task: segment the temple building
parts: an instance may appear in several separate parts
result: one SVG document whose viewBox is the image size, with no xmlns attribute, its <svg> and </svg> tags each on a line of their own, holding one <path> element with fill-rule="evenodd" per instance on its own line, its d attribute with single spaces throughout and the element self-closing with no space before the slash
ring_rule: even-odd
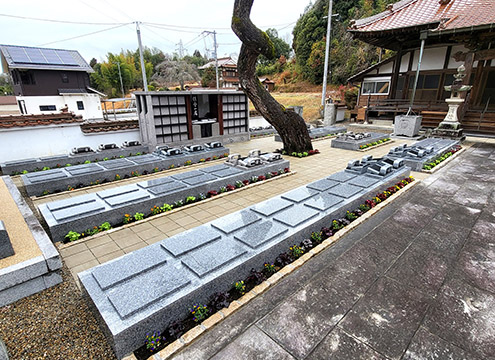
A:
<svg viewBox="0 0 495 360">
<path fill-rule="evenodd" d="M 403 0 L 388 6 L 385 11 L 370 17 L 352 21 L 349 30 L 355 38 L 376 46 L 395 51 L 395 55 L 372 66 L 348 79 L 351 84 L 360 85 L 358 101 L 358 120 L 363 119 L 364 114 L 371 118 L 388 119 L 393 120 L 394 116 L 408 111 L 415 83 L 416 73 L 419 65 L 419 75 L 412 111 L 423 116 L 422 127 L 435 127 L 445 116 L 447 112 L 446 98 L 450 96 L 443 86 L 451 85 L 458 67 L 463 64 L 466 69 L 465 83 L 474 86 L 466 97 L 466 101 L 459 114 L 462 125 L 466 132 L 495 135 L 495 1 L 489 0 Z"/>
</svg>

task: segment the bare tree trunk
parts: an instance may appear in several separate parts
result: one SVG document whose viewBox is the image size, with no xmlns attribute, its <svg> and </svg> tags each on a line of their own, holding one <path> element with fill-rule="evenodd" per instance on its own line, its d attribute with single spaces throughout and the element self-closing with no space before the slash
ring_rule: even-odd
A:
<svg viewBox="0 0 495 360">
<path fill-rule="evenodd" d="M 254 0 L 235 0 L 232 21 L 232 28 L 234 32 L 242 42 L 241 50 L 239 55 L 238 66 L 239 79 L 241 87 L 246 93 L 260 114 L 276 129 L 284 144 L 284 148 L 288 153 L 309 151 L 313 148 L 311 142 L 304 119 L 294 112 L 286 110 L 284 106 L 277 102 L 263 86 L 256 75 L 256 60 L 261 53 L 271 60 L 274 56 L 275 50 L 273 44 L 267 35 L 253 24 L 250 19 L 250 12 Z"/>
</svg>

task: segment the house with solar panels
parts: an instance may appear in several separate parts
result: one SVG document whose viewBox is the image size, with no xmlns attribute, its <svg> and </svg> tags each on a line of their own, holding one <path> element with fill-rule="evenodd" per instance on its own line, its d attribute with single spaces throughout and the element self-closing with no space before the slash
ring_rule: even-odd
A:
<svg viewBox="0 0 495 360">
<path fill-rule="evenodd" d="M 7 45 L 0 45 L 1 62 L 4 72 L 10 73 L 13 81 L 13 88 L 21 114 L 45 114 L 58 112 L 62 110 L 72 112 L 77 115 L 81 115 L 84 120 L 103 118 L 102 109 L 100 98 L 103 94 L 90 87 L 89 73 L 94 71 L 78 52 L 79 51 Z"/>
<path fill-rule="evenodd" d="M 464 83 L 473 87 L 467 95 L 465 104 L 459 113 L 461 123 L 465 133 L 474 134 L 495 135 L 495 0 L 402 0 L 388 6 L 384 12 L 365 18 L 352 21 L 348 30 L 355 38 L 378 47 L 395 51 L 395 55 L 378 63 L 348 79 L 349 82 L 360 86 L 357 114 L 359 121 L 366 118 L 379 119 L 383 122 L 393 121 L 395 115 L 408 112 L 414 89 L 416 89 L 412 109 L 415 113 L 422 115 L 422 126 L 426 128 L 434 128 L 443 120 L 449 108 L 444 100 L 452 95 L 444 87 L 452 84 L 458 67 L 464 65 L 466 72 Z M 416 75 L 419 70 L 419 75 L 416 82 Z"/>
</svg>

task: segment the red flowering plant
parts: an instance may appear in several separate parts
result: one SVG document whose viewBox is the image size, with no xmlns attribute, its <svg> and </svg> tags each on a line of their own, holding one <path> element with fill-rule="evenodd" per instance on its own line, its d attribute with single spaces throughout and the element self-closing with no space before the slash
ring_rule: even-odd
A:
<svg viewBox="0 0 495 360">
<path fill-rule="evenodd" d="M 245 186 L 249 184 L 251 182 L 248 180 L 243 180 L 242 182 Z"/>
<path fill-rule="evenodd" d="M 207 192 L 207 196 L 208 198 L 218 195 L 218 192 L 214 190 L 211 190 Z"/>
<path fill-rule="evenodd" d="M 230 184 L 229 183 L 226 187 L 227 191 L 231 191 L 236 189 L 236 187 Z"/>
<path fill-rule="evenodd" d="M 259 175 L 261 176 L 258 176 L 258 180 L 261 181 L 267 180 L 265 179 L 267 178 L 263 175 Z"/>
</svg>

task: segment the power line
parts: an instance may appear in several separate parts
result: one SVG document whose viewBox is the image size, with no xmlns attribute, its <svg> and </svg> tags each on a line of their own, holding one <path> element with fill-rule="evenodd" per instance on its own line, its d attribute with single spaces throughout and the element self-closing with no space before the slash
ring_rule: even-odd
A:
<svg viewBox="0 0 495 360">
<path fill-rule="evenodd" d="M 151 29 L 150 28 L 149 26 L 145 25 L 145 23 L 141 23 L 142 26 L 152 33 L 164 40 L 174 45 L 175 45 L 175 42 L 172 41 L 162 36 Z"/>
<path fill-rule="evenodd" d="M 39 46 L 45 46 L 56 43 L 75 39 L 91 35 L 107 31 L 111 30 L 132 24 L 133 23 L 125 23 L 120 25 L 104 29 L 88 33 L 73 37 L 55 41 L 50 42 L 38 45 Z"/>
<path fill-rule="evenodd" d="M 21 16 L 6 14 L 0 14 L 0 16 L 19 19 L 28 20 L 40 21 L 58 23 L 72 24 L 83 25 L 118 25 L 123 23 L 112 23 L 90 22 L 85 22 L 69 21 L 63 20 L 49 19 L 41 18 L 29 17 Z"/>
</svg>

